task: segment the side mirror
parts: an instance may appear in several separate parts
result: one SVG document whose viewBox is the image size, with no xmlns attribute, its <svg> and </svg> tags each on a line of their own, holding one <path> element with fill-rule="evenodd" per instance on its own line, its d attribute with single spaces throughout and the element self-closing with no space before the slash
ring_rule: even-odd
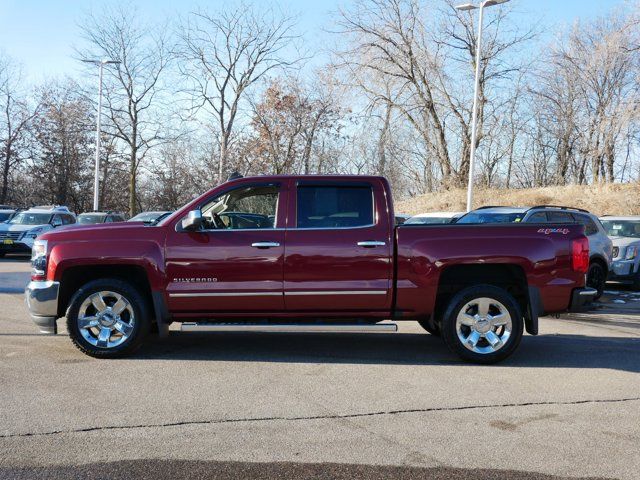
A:
<svg viewBox="0 0 640 480">
<path fill-rule="evenodd" d="M 182 229 L 188 231 L 193 231 L 198 230 L 201 228 L 203 221 L 202 213 L 199 209 L 197 210 L 193 210 L 188 213 L 187 217 L 184 218 L 181 223 Z"/>
<path fill-rule="evenodd" d="M 51 223 L 51 225 L 55 228 L 63 225 L 62 220 L 63 219 L 58 218 L 54 218 Z"/>
</svg>

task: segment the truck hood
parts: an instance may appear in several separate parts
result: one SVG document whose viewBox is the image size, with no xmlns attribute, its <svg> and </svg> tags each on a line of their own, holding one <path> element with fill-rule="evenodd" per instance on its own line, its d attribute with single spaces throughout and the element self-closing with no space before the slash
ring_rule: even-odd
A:
<svg viewBox="0 0 640 480">
<path fill-rule="evenodd" d="M 640 246 L 640 238 L 626 237 L 610 237 L 614 246 L 618 247 L 622 250 L 624 248 L 633 245 Z"/>
<path fill-rule="evenodd" d="M 116 223 L 111 223 L 81 226 L 76 225 L 61 227 L 38 237 L 43 240 L 62 241 L 85 240 L 104 240 L 109 239 L 120 240 L 133 239 L 147 231 L 148 227 L 142 222 L 120 222 Z"/>
</svg>

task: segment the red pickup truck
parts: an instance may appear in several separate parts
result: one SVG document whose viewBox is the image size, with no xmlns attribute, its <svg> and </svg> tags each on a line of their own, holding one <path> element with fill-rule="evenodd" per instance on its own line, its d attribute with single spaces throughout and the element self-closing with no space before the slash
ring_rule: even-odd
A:
<svg viewBox="0 0 640 480">
<path fill-rule="evenodd" d="M 539 315 L 582 308 L 597 292 L 584 286 L 589 260 L 588 242 L 581 225 L 395 225 L 390 186 L 384 178 L 364 176 L 268 176 L 237 179 L 218 186 L 154 226 L 135 222 L 60 229 L 44 234 L 36 240 L 32 254 L 32 279 L 25 292 L 30 314 L 42 333 L 56 333 L 56 319 L 65 317 L 72 342 L 87 355 L 104 358 L 125 355 L 138 347 L 149 332 L 165 335 L 171 322 L 181 322 L 186 331 L 396 331 L 394 320 L 417 320 L 430 334 L 441 335 L 449 348 L 466 360 L 489 363 L 504 359 L 517 348 L 524 331 L 536 335 Z"/>
</svg>

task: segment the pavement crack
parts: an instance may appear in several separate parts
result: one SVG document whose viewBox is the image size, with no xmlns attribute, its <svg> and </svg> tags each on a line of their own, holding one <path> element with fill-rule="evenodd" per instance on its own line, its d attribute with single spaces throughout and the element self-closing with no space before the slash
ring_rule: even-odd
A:
<svg viewBox="0 0 640 480">
<path fill-rule="evenodd" d="M 389 410 L 355 413 L 300 416 L 290 416 L 254 417 L 205 420 L 191 420 L 152 424 L 98 426 L 64 430 L 57 430 L 38 432 L 0 434 L 0 438 L 15 438 L 49 436 L 100 431 L 174 427 L 198 425 L 207 425 L 241 423 L 251 423 L 281 421 L 303 421 L 345 419 L 408 414 L 472 410 L 499 408 L 508 408 L 538 406 L 563 406 L 593 404 L 610 404 L 640 401 L 640 397 L 616 399 L 593 399 L 569 401 L 555 401 L 531 402 L 441 407 Z"/>
</svg>

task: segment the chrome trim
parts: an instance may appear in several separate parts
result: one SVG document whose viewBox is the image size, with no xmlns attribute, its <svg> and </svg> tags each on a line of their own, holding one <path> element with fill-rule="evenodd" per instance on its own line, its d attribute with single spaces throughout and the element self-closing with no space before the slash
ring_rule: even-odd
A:
<svg viewBox="0 0 640 480">
<path fill-rule="evenodd" d="M 192 293 L 169 293 L 170 297 L 180 298 L 193 297 L 236 297 L 259 296 L 282 296 L 282 292 L 194 292 Z"/>
<path fill-rule="evenodd" d="M 597 290 L 589 287 L 585 287 L 585 288 L 579 291 L 578 294 L 578 295 L 583 296 L 596 296 L 597 294 Z"/>
<path fill-rule="evenodd" d="M 317 295 L 386 295 L 388 291 L 384 290 L 364 290 L 360 291 L 284 291 L 285 296 L 294 296 Z"/>
<path fill-rule="evenodd" d="M 39 329 L 40 333 L 47 334 L 55 334 L 57 331 L 56 324 L 58 305 L 58 298 L 60 285 L 59 282 L 49 281 L 31 281 L 27 286 L 25 290 L 25 302 L 29 310 L 30 316 Z"/>
<path fill-rule="evenodd" d="M 387 244 L 383 241 L 359 241 L 361 242 L 357 242 L 357 245 L 361 247 L 370 248 L 380 246 L 384 246 Z"/>
<path fill-rule="evenodd" d="M 186 332 L 230 332 L 241 331 L 248 332 L 303 333 L 307 332 L 320 333 L 373 333 L 398 332 L 397 324 L 393 323 L 386 323 L 366 325 L 359 325 L 337 324 L 333 325 L 311 324 L 249 324 L 225 323 L 221 324 L 205 323 L 200 324 L 193 322 L 186 322 L 181 324 L 181 331 Z"/>
<path fill-rule="evenodd" d="M 251 244 L 252 247 L 256 248 L 267 249 L 265 248 L 279 247 L 281 243 L 275 242 L 270 242 L 266 241 L 264 242 L 255 242 Z"/>
<path fill-rule="evenodd" d="M 379 223 L 374 223 L 366 225 L 358 226 L 336 227 L 291 227 L 287 228 L 288 231 L 292 231 L 299 230 L 303 231 L 324 230 L 351 230 L 368 228 L 377 227 Z"/>
</svg>

